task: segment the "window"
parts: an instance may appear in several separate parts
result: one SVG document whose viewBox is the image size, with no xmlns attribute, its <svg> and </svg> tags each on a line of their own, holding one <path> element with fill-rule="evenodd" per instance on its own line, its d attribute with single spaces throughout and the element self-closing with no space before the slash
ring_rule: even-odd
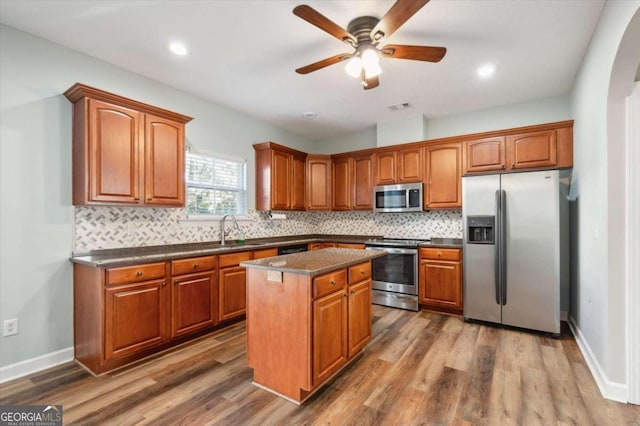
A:
<svg viewBox="0 0 640 426">
<path fill-rule="evenodd" d="M 246 161 L 239 159 L 231 159 L 215 155 L 198 154 L 187 151 L 186 156 L 186 198 L 187 214 L 190 218 L 207 216 L 232 214 L 239 215 L 246 214 Z"/>
</svg>

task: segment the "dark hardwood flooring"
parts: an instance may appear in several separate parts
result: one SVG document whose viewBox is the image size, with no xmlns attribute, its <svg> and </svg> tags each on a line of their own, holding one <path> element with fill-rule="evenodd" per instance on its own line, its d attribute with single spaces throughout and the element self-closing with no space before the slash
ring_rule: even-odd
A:
<svg viewBox="0 0 640 426">
<path fill-rule="evenodd" d="M 252 385 L 252 371 L 245 363 L 245 322 L 239 323 L 193 342 L 100 377 L 93 377 L 77 364 L 69 363 L 0 385 L 0 404 L 62 404 L 64 424 L 132 425 L 136 424 L 185 425 L 303 424 L 406 425 L 417 424 L 440 425 L 570 425 L 640 425 L 640 406 L 617 403 L 603 399 L 569 330 L 563 330 L 561 340 L 536 334 L 467 323 L 458 317 L 426 312 L 413 313 L 374 305 L 373 338 L 358 359 L 301 407 L 297 406 Z"/>
</svg>

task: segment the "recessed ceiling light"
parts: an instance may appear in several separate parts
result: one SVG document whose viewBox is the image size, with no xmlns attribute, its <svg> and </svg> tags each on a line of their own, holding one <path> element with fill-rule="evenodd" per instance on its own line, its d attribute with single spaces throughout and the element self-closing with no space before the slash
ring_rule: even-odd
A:
<svg viewBox="0 0 640 426">
<path fill-rule="evenodd" d="M 494 73 L 496 68 L 495 65 L 491 64 L 486 64 L 482 66 L 481 66 L 477 69 L 477 73 L 478 77 L 483 78 L 487 78 L 491 77 Z"/>
<path fill-rule="evenodd" d="M 170 51 L 174 54 L 179 56 L 183 56 L 187 54 L 188 53 L 188 49 L 187 48 L 183 43 L 177 42 L 176 43 L 175 41 L 170 43 L 168 47 Z"/>
<path fill-rule="evenodd" d="M 317 117 L 317 113 L 312 111 L 306 111 L 301 114 L 303 118 L 308 119 L 313 119 Z"/>
</svg>

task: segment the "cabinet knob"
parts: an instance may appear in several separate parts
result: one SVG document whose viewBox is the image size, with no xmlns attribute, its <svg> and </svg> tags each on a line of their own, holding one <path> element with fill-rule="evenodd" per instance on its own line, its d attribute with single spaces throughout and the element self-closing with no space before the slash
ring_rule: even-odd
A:
<svg viewBox="0 0 640 426">
<path fill-rule="evenodd" d="M 147 199 L 148 202 L 152 201 L 152 197 L 150 197 L 148 198 Z"/>
<path fill-rule="evenodd" d="M 139 201 L 140 198 L 138 197 L 134 197 L 134 201 Z"/>
<path fill-rule="evenodd" d="M 162 282 L 161 286 L 164 287 L 166 286 L 166 282 Z"/>
<path fill-rule="evenodd" d="M 197 264 L 196 262 L 193 266 L 194 269 L 198 268 L 199 266 L 198 262 Z"/>
<path fill-rule="evenodd" d="M 355 290 L 351 290 L 351 294 L 354 295 L 355 295 L 356 291 L 355 293 Z"/>
<path fill-rule="evenodd" d="M 511 167 L 514 168 L 516 166 L 515 162 L 514 164 L 513 162 Z"/>
<path fill-rule="evenodd" d="M 137 277 L 141 277 L 143 274 L 143 272 L 141 271 L 137 271 L 136 275 Z"/>
<path fill-rule="evenodd" d="M 331 286 L 335 286 L 336 285 L 336 281 L 335 280 L 331 280 L 330 283 Z"/>
<path fill-rule="evenodd" d="M 438 252 L 437 254 L 439 258 L 440 257 L 442 256 L 442 252 Z"/>
<path fill-rule="evenodd" d="M 361 270 L 360 273 L 360 275 L 365 275 L 365 271 L 363 270 Z"/>
</svg>

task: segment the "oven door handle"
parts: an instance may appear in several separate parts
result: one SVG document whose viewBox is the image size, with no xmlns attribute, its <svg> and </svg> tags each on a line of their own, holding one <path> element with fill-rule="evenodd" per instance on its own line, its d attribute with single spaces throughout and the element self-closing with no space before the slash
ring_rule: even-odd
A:
<svg viewBox="0 0 640 426">
<path fill-rule="evenodd" d="M 393 254 L 416 254 L 417 256 L 418 250 L 416 249 L 396 248 L 380 247 L 367 247 L 364 249 L 369 250 L 380 250 Z"/>
</svg>

